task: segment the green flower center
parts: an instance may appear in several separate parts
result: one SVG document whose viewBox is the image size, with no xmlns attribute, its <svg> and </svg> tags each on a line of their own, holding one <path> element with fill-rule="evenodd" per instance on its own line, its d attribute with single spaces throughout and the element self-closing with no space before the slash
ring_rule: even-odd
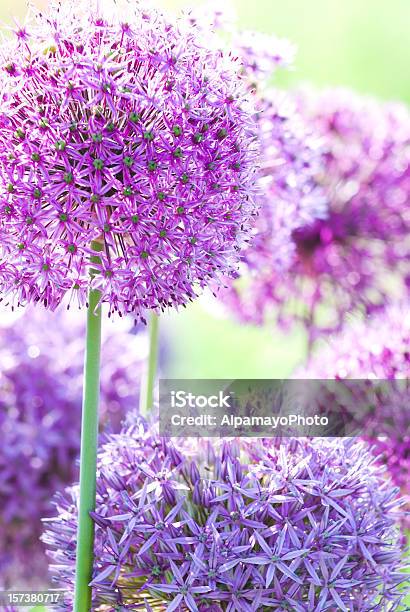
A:
<svg viewBox="0 0 410 612">
<path fill-rule="evenodd" d="M 18 127 L 14 134 L 17 139 L 23 140 L 25 137 L 25 133 L 23 129 Z"/>
<path fill-rule="evenodd" d="M 66 147 L 66 142 L 63 140 L 57 140 L 55 144 L 55 147 L 57 151 L 64 151 Z"/>
<path fill-rule="evenodd" d="M 93 165 L 96 170 L 102 170 L 104 166 L 104 161 L 99 158 L 98 158 L 94 160 Z"/>
</svg>

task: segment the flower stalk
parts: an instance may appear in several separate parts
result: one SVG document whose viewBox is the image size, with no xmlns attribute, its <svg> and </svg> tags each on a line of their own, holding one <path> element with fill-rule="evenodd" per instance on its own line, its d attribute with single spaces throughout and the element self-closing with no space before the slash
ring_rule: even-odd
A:
<svg viewBox="0 0 410 612">
<path fill-rule="evenodd" d="M 96 289 L 90 289 L 87 317 L 86 347 L 84 373 L 84 381 L 80 462 L 80 488 L 76 562 L 75 593 L 74 612 L 89 612 L 91 605 L 91 589 L 89 585 L 92 577 L 94 550 L 94 524 L 89 513 L 95 509 L 98 435 L 98 416 L 100 389 L 101 320 L 100 291 Z M 101 251 L 103 247 L 100 243 L 92 242 L 92 248 L 97 251 Z M 99 257 L 93 257 L 92 261 L 98 264 Z"/>
<path fill-rule="evenodd" d="M 153 312 L 150 314 L 149 325 L 149 348 L 147 369 L 146 378 L 143 385 L 144 388 L 141 394 L 141 401 L 140 410 L 141 414 L 148 415 L 152 410 L 154 398 L 154 389 L 158 363 L 158 347 L 159 325 L 159 316 Z"/>
</svg>

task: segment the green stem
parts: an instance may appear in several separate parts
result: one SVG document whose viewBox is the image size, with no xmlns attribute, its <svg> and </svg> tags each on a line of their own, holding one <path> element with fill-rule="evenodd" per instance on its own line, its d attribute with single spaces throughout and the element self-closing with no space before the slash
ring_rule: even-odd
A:
<svg viewBox="0 0 410 612">
<path fill-rule="evenodd" d="M 141 414 L 147 415 L 151 411 L 153 406 L 155 381 L 157 372 L 158 352 L 159 319 L 159 318 L 155 313 L 151 313 L 149 323 L 149 344 L 148 367 L 145 383 L 145 393 L 142 394 L 142 401 L 140 406 Z"/>
<path fill-rule="evenodd" d="M 98 414 L 100 387 L 101 320 L 100 291 L 91 288 L 89 296 L 89 303 L 87 317 L 87 328 L 84 381 L 80 464 L 80 490 L 77 541 L 75 595 L 74 612 L 89 612 L 91 608 L 91 588 L 89 584 L 92 578 L 94 545 L 94 523 L 89 513 L 95 509 L 98 435 Z M 99 245 L 93 244 L 94 250 L 100 250 Z"/>
</svg>

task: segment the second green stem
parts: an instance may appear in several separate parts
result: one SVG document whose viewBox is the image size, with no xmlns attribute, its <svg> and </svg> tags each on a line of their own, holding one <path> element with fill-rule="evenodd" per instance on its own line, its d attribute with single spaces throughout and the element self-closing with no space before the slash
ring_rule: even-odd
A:
<svg viewBox="0 0 410 612">
<path fill-rule="evenodd" d="M 158 357 L 158 346 L 159 324 L 159 318 L 155 313 L 151 313 L 149 323 L 149 343 L 148 366 L 145 383 L 145 394 L 141 406 L 141 412 L 146 415 L 150 413 L 153 407 L 154 397 L 154 390 L 157 371 Z"/>
</svg>

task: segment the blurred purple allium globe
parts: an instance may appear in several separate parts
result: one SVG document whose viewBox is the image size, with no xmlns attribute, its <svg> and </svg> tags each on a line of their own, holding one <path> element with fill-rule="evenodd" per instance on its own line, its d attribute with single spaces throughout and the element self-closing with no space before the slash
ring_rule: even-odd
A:
<svg viewBox="0 0 410 612">
<path fill-rule="evenodd" d="M 301 378 L 330 379 L 368 379 L 373 382 L 367 386 L 354 382 L 351 387 L 353 392 L 361 395 L 360 400 L 365 407 L 367 398 L 371 410 L 361 429 L 362 433 L 371 444 L 374 454 L 387 465 L 390 474 L 395 484 L 400 487 L 405 495 L 410 495 L 410 317 L 410 306 L 403 304 L 391 306 L 383 312 L 362 321 L 354 323 L 343 332 L 330 340 L 328 345 L 314 353 L 308 364 L 297 372 L 297 376 Z M 405 518 L 404 523 L 409 527 L 410 519 Z"/>
<path fill-rule="evenodd" d="M 219 5 L 209 8 L 207 3 L 205 10 L 200 9 L 188 12 L 188 22 L 205 32 L 212 31 L 223 33 L 218 42 L 225 48 L 229 47 L 240 62 L 242 76 L 254 100 L 257 134 L 261 152 L 256 193 L 256 200 L 261 211 L 256 221 L 251 244 L 241 252 L 242 267 L 232 277 L 247 271 L 257 277 L 266 271 L 287 269 L 294 258 L 295 245 L 292 235 L 296 230 L 327 214 L 327 199 L 317 177 L 324 173 L 325 158 L 321 139 L 316 135 L 303 118 L 294 100 L 283 92 L 266 90 L 266 85 L 279 68 L 288 68 L 293 62 L 296 47 L 288 40 L 251 31 L 237 31 L 229 14 L 225 14 Z M 223 295 L 235 311 L 238 298 L 235 291 L 224 290 Z M 251 313 L 248 318 L 258 318 L 259 307 L 250 304 Z"/>
<path fill-rule="evenodd" d="M 387 293 L 405 294 L 409 283 L 409 268 L 410 250 L 408 240 L 410 218 L 408 210 L 410 194 L 410 114 L 404 106 L 391 103 L 381 103 L 341 90 L 295 93 L 295 101 L 309 127 L 323 142 L 325 154 L 324 161 L 315 178 L 324 189 L 330 210 L 327 216 L 295 229 L 292 234 L 295 255 L 287 272 L 279 271 L 275 263 L 276 251 L 271 251 L 271 266 L 266 256 L 266 266 L 245 273 L 241 283 L 235 282 L 227 295 L 227 301 L 242 319 L 259 323 L 273 316 L 286 328 L 299 319 L 307 328 L 312 342 L 321 332 L 338 330 L 353 309 L 368 314 L 384 306 Z"/>
<path fill-rule="evenodd" d="M 310 358 L 308 364 L 299 372 L 309 374 L 309 378 L 326 379 L 338 379 L 355 378 L 388 380 L 410 378 L 410 306 L 405 303 L 392 304 L 382 312 L 372 317 L 368 317 L 362 320 L 351 321 L 342 333 L 328 339 L 320 345 Z"/>
<path fill-rule="evenodd" d="M 84 329 L 79 313 L 60 311 L 48 314 L 43 310 L 28 308 L 23 314 L 0 324 L 0 431 L 1 435 L 0 460 L 0 587 L 13 586 L 25 573 L 24 580 L 35 577 L 45 581 L 47 574 L 44 554 L 38 539 L 41 532 L 41 519 L 51 511 L 50 500 L 54 492 L 61 489 L 78 477 L 77 459 L 80 447 L 83 350 Z M 125 320 L 122 325 L 107 325 L 104 333 L 102 350 L 104 357 L 101 375 L 101 419 L 111 430 L 118 431 L 126 411 L 138 408 L 138 391 L 147 345 L 141 333 L 134 338 L 127 332 Z"/>
<path fill-rule="evenodd" d="M 321 141 L 304 121 L 290 97 L 282 92 L 267 94 L 260 102 L 261 113 L 259 117 L 259 139 L 262 147 L 261 168 L 259 174 L 259 200 L 261 211 L 256 223 L 256 233 L 251 244 L 242 254 L 242 267 L 239 272 L 242 277 L 237 281 L 228 281 L 228 288 L 221 292 L 223 299 L 241 319 L 262 324 L 268 297 L 266 293 L 266 279 L 275 274 L 279 275 L 291 266 L 296 257 L 296 244 L 293 236 L 296 231 L 312 224 L 318 218 L 325 218 L 327 214 L 327 202 L 325 194 L 317 178 L 324 170 L 324 155 Z"/>
<path fill-rule="evenodd" d="M 198 289 L 236 270 L 240 250 L 250 232 L 256 212 L 253 194 L 254 172 L 257 155 L 253 107 L 240 71 L 240 62 L 218 50 L 207 49 L 201 29 L 187 26 L 185 18 L 171 24 L 159 13 L 135 3 L 127 5 L 127 21 L 121 21 L 118 9 L 106 17 L 84 1 L 54 4 L 48 14 L 38 16 L 1 47 L 0 144 L 0 216 L 1 250 L 0 287 L 12 303 L 41 302 L 53 310 L 67 294 L 83 305 L 90 284 L 99 289 L 111 312 L 131 313 L 142 319 L 144 310 L 183 304 L 194 298 Z M 90 264 L 93 240 L 103 245 L 100 264 Z M 99 271 L 90 281 L 90 266 Z"/>
<path fill-rule="evenodd" d="M 403 580 L 399 531 L 396 522 L 400 505 L 396 490 L 384 478 L 362 442 L 344 439 L 287 440 L 279 444 L 254 439 L 248 444 L 243 439 L 212 442 L 164 440 L 138 422 L 110 438 L 100 451 L 97 487 L 95 562 L 92 585 L 95 609 L 197 610 L 232 611 L 290 610 L 297 612 L 324 610 L 397 610 L 400 600 L 399 585 Z M 56 497 L 56 516 L 48 520 L 44 540 L 50 551 L 52 570 L 60 587 L 73 590 L 77 501 L 78 489 L 74 486 Z"/>
</svg>

